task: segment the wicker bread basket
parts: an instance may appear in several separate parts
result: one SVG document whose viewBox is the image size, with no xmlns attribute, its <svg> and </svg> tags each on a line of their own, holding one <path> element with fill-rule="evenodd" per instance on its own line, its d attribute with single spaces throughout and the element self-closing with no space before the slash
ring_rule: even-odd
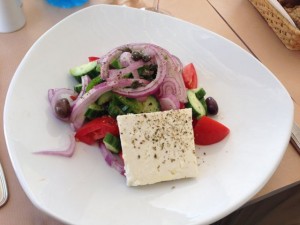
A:
<svg viewBox="0 0 300 225">
<path fill-rule="evenodd" d="M 270 4 L 268 0 L 248 0 L 251 2 L 264 18 L 280 39 L 288 49 L 295 50 L 300 50 L 300 30 L 292 25 L 291 25 L 289 21 Z"/>
</svg>

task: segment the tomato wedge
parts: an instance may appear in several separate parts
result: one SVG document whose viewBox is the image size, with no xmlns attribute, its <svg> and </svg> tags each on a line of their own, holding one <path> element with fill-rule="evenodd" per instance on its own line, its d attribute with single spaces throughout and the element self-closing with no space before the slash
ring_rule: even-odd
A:
<svg viewBox="0 0 300 225">
<path fill-rule="evenodd" d="M 181 102 L 180 103 L 180 109 L 185 109 L 185 103 Z"/>
<path fill-rule="evenodd" d="M 78 96 L 74 95 L 71 95 L 70 97 L 74 102 L 76 100 Z"/>
<path fill-rule="evenodd" d="M 203 116 L 196 122 L 194 128 L 194 132 L 195 144 L 198 145 L 208 145 L 216 143 L 222 140 L 228 135 L 230 131 L 229 128 L 217 121 L 210 118 L 206 116 Z"/>
<path fill-rule="evenodd" d="M 189 63 L 191 64 L 187 64 L 183 69 L 182 78 L 183 76 L 184 83 L 186 88 L 188 89 L 192 89 L 197 88 L 198 83 L 198 79 L 196 71 L 194 66 L 193 63 Z"/>
<path fill-rule="evenodd" d="M 118 154 L 121 160 L 124 162 L 124 160 L 123 155 L 121 150 Z"/>
<path fill-rule="evenodd" d="M 91 62 L 99 59 L 99 57 L 91 56 L 89 58 L 88 56 L 89 62 Z"/>
<path fill-rule="evenodd" d="M 94 143 L 99 140 L 103 139 L 105 137 L 106 133 L 110 133 L 114 135 L 119 135 L 119 131 L 117 123 L 117 121 L 113 118 L 109 116 L 104 116 L 97 118 L 85 124 L 79 129 L 78 130 L 75 135 L 76 140 L 83 142 L 90 145 Z"/>
</svg>

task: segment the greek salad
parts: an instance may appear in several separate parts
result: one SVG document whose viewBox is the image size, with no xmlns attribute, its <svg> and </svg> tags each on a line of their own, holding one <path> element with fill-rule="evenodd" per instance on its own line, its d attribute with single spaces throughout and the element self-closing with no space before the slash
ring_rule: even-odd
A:
<svg viewBox="0 0 300 225">
<path fill-rule="evenodd" d="M 195 67 L 192 63 L 184 66 L 178 58 L 162 47 L 149 43 L 130 43 L 115 48 L 100 57 L 88 57 L 88 61 L 82 65 L 76 66 L 69 71 L 72 78 L 76 80 L 76 85 L 71 88 L 55 88 L 48 90 L 48 97 L 53 114 L 60 120 L 70 124 L 74 130 L 74 134 L 70 134 L 70 144 L 67 149 L 56 151 L 47 150 L 36 152 L 39 154 L 56 155 L 72 157 L 77 141 L 91 145 L 98 143 L 101 151 L 107 163 L 124 175 L 124 164 L 122 160 L 122 149 L 116 117 L 120 115 L 147 113 L 170 110 L 177 110 L 188 108 L 192 108 L 194 140 L 196 145 L 208 145 L 216 143 L 224 139 L 229 133 L 229 128 L 212 118 L 218 113 L 218 105 L 214 97 L 208 97 L 204 88 L 198 86 L 198 78 Z"/>
</svg>

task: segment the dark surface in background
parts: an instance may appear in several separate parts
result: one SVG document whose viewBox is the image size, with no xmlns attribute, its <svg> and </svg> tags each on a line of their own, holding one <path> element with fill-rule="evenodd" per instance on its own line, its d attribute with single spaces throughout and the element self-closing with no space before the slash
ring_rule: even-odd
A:
<svg viewBox="0 0 300 225">
<path fill-rule="evenodd" d="M 265 199 L 245 206 L 236 211 L 224 218 L 210 225 L 300 225 L 300 183 L 299 183 L 293 187 L 289 189 L 284 190 L 273 196 Z"/>
</svg>

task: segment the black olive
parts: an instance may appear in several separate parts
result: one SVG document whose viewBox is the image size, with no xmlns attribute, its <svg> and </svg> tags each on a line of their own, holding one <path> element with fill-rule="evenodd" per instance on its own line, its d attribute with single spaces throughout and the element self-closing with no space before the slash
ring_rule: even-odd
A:
<svg viewBox="0 0 300 225">
<path fill-rule="evenodd" d="M 135 89 L 142 86 L 144 85 L 138 81 L 133 81 L 130 87 L 133 89 Z"/>
<path fill-rule="evenodd" d="M 143 55 L 142 58 L 143 62 L 149 62 L 151 60 L 151 56 L 147 55 Z"/>
<path fill-rule="evenodd" d="M 133 51 L 132 54 L 132 58 L 134 61 L 138 61 L 139 60 L 143 58 L 141 57 L 143 57 L 141 53 L 136 51 Z"/>
<path fill-rule="evenodd" d="M 142 76 L 148 77 L 154 75 L 154 71 L 153 71 L 149 69 L 145 68 L 142 73 Z"/>
<path fill-rule="evenodd" d="M 205 101 L 207 105 L 207 110 L 208 114 L 215 115 L 218 113 L 218 105 L 215 99 L 211 97 L 207 97 Z"/>
<path fill-rule="evenodd" d="M 66 118 L 70 116 L 71 112 L 71 107 L 69 102 L 68 99 L 64 98 L 60 99 L 56 102 L 55 107 L 55 112 L 58 117 L 62 118 Z"/>
<path fill-rule="evenodd" d="M 149 70 L 156 72 L 158 67 L 157 64 L 150 64 L 149 66 Z"/>
</svg>

